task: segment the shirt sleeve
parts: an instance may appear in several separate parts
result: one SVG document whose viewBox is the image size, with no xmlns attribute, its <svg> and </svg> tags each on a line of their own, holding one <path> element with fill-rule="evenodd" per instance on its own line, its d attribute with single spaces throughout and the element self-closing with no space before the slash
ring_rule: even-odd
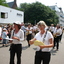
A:
<svg viewBox="0 0 64 64">
<path fill-rule="evenodd" d="M 24 34 L 23 30 L 19 31 L 21 32 L 20 36 L 21 34 L 20 38 L 20 41 L 23 41 L 24 39 Z"/>
<path fill-rule="evenodd" d="M 60 28 L 58 32 L 60 33 L 60 36 L 62 34 L 62 30 Z"/>
<path fill-rule="evenodd" d="M 48 32 L 48 39 L 52 39 L 51 38 L 53 39 L 53 34 L 52 36 L 51 32 Z"/>
</svg>

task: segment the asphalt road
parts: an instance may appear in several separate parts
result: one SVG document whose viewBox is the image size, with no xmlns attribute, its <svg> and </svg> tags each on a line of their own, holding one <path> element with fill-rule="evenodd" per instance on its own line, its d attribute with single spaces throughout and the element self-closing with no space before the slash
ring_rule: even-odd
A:
<svg viewBox="0 0 64 64">
<path fill-rule="evenodd" d="M 29 47 L 28 48 L 27 44 L 28 46 L 27 41 L 24 41 L 22 45 L 23 47 L 21 48 L 23 48 L 22 52 L 21 61 L 22 64 L 34 64 L 34 59 L 35 51 L 35 47 L 36 46 L 32 45 Z M 52 48 L 50 48 L 51 50 L 51 59 L 50 64 L 64 64 L 64 36 L 63 34 L 62 40 L 59 44 L 60 46 L 59 47 L 59 51 L 54 50 L 56 49 L 52 50 Z M 2 45 L 0 43 L 0 64 L 9 64 L 9 57 L 10 59 L 9 54 L 9 46 L 7 47 L 1 47 Z M 16 55 L 15 57 L 15 64 L 16 64 L 17 60 L 16 59 Z"/>
</svg>

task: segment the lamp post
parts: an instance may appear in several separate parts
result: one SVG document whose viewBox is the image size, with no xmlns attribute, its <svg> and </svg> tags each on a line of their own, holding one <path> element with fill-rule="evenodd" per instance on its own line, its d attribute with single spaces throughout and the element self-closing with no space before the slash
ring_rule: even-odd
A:
<svg viewBox="0 0 64 64">
<path fill-rule="evenodd" d="M 36 24 L 36 19 L 35 21 L 35 26 Z"/>
</svg>

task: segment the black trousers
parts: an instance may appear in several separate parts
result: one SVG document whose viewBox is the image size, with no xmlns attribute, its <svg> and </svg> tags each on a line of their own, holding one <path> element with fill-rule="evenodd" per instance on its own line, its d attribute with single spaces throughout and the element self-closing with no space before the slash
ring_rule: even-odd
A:
<svg viewBox="0 0 64 64">
<path fill-rule="evenodd" d="M 20 44 L 12 44 L 10 47 L 10 64 L 15 64 L 14 61 L 15 54 L 16 52 L 17 60 L 17 64 L 21 64 L 21 57 L 22 49 L 22 45 Z"/>
<path fill-rule="evenodd" d="M 42 52 L 42 51 L 36 51 L 36 54 L 35 54 L 35 61 L 34 64 L 41 64 L 41 62 L 42 62 L 42 64 L 49 64 L 51 55 L 50 52 Z M 43 61 L 43 62 L 42 62 Z"/>
<path fill-rule="evenodd" d="M 30 46 L 29 41 L 30 39 L 31 41 L 32 35 L 33 34 L 28 34 L 27 37 L 28 46 Z"/>
<path fill-rule="evenodd" d="M 62 34 L 61 33 L 59 40 L 60 42 L 62 38 Z"/>
<path fill-rule="evenodd" d="M 59 42 L 60 36 L 56 36 L 58 37 L 54 38 L 54 46 L 53 49 L 56 45 L 56 49 L 59 49 Z"/>
</svg>

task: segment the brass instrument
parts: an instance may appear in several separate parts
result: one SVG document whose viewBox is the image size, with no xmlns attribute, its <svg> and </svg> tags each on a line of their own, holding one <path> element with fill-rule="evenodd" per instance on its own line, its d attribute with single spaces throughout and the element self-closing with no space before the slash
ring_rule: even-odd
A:
<svg viewBox="0 0 64 64">
<path fill-rule="evenodd" d="M 27 31 L 26 34 L 27 36 L 29 33 L 29 31 Z"/>
<path fill-rule="evenodd" d="M 55 34 L 53 34 L 53 37 L 56 38 L 58 36 Z"/>
</svg>

